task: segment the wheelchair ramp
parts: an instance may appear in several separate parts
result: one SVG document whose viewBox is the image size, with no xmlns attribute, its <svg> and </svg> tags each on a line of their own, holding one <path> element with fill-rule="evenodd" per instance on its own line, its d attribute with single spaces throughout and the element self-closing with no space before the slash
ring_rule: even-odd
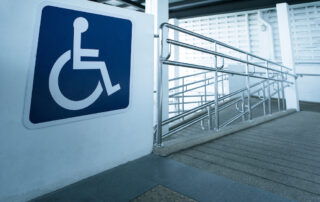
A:
<svg viewBox="0 0 320 202">
<path fill-rule="evenodd" d="M 210 172 L 219 175 L 260 188 L 300 201 L 320 201 L 320 113 L 310 112 L 298 112 L 285 117 L 274 120 L 210 142 L 174 154 L 168 157 L 194 167 L 202 169 Z"/>
</svg>

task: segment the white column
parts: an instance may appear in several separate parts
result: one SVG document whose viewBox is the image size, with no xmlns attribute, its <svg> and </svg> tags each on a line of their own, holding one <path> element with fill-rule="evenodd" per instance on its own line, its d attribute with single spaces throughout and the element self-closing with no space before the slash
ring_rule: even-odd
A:
<svg viewBox="0 0 320 202">
<path fill-rule="evenodd" d="M 154 16 L 154 33 L 155 35 L 159 35 L 159 29 L 161 24 L 165 22 L 168 22 L 169 15 L 168 0 L 146 0 L 146 8 L 145 12 Z M 163 66 L 162 86 L 163 92 L 163 111 L 162 116 L 163 120 L 167 119 L 168 117 L 168 68 L 165 66 Z M 160 54 L 159 50 L 160 50 L 159 44 L 160 44 L 159 38 L 155 38 L 154 43 L 154 91 L 156 91 L 157 83 L 157 70 L 159 63 L 159 58 Z M 157 120 L 157 110 L 156 93 L 154 96 L 154 125 L 156 124 Z M 168 130 L 167 126 L 163 128 L 163 133 L 166 133 Z M 166 53 L 168 51 L 165 51 L 165 55 Z"/>
<path fill-rule="evenodd" d="M 280 3 L 276 5 L 277 11 L 278 22 L 280 41 L 281 52 L 283 65 L 292 68 L 294 74 L 296 73 L 295 64 L 294 64 L 292 48 L 291 34 L 290 30 L 289 17 L 288 3 Z M 294 83 L 294 85 L 292 85 L 285 90 L 286 103 L 288 109 L 291 108 L 295 109 L 298 111 L 300 111 L 299 103 L 298 88 L 297 80 L 291 77 L 288 77 L 290 81 Z"/>
</svg>

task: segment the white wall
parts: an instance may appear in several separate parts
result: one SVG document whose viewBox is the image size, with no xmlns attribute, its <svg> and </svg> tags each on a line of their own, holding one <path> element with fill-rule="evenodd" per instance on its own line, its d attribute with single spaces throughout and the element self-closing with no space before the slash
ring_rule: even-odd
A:
<svg viewBox="0 0 320 202">
<path fill-rule="evenodd" d="M 131 19 L 134 23 L 134 29 L 132 49 L 133 58 L 132 65 L 131 107 L 128 111 L 113 115 L 37 129 L 26 129 L 23 124 L 23 112 L 25 99 L 27 78 L 29 67 L 35 26 L 36 14 L 41 0 L 26 1 L 22 0 L 13 1 L 9 0 L 3 0 L 0 6 L 0 90 L 1 95 L 0 100 L 0 201 L 24 201 L 57 189 L 79 180 L 148 154 L 152 151 L 153 131 L 152 127 L 153 105 L 153 16 L 128 10 L 108 6 L 83 0 L 63 1 L 54 0 L 60 2 L 66 2 L 70 5 L 75 5 L 88 11 L 98 11 L 110 15 L 121 16 Z"/>
<path fill-rule="evenodd" d="M 179 26 L 192 31 L 208 36 L 265 58 L 273 60 L 282 63 L 278 21 L 276 8 L 261 9 L 223 14 L 184 19 L 179 20 Z M 320 74 L 320 51 L 319 47 L 320 42 L 319 38 L 320 28 L 319 24 L 320 8 L 320 1 L 308 3 L 289 5 L 289 20 L 292 42 L 293 59 L 297 73 L 309 73 Z M 320 84 L 320 77 L 304 77 L 298 79 L 298 89 L 299 99 L 305 101 L 320 102 L 320 94 L 317 89 Z M 195 51 L 184 49 L 180 49 L 180 60 L 191 63 L 212 66 L 214 61 L 212 57 L 207 54 L 202 54 Z M 181 35 L 180 40 L 203 47 L 211 49 L 210 44 L 192 37 Z M 269 25 L 266 30 L 268 32 L 262 33 L 261 24 Z M 184 74 L 185 70 L 181 69 L 180 74 Z M 226 53 L 234 55 L 234 53 L 225 51 Z M 272 36 L 266 33 L 272 31 Z M 273 49 L 273 54 L 269 51 L 264 51 Z M 260 39 L 268 39 L 263 41 Z M 230 61 L 226 60 L 226 64 Z M 302 63 L 310 63 L 308 64 L 300 64 Z"/>
<path fill-rule="evenodd" d="M 318 76 L 304 76 L 298 78 L 299 86 L 298 84 L 299 96 L 301 101 L 318 102 L 320 102 L 320 93 L 319 89 L 320 83 L 320 77 Z M 320 74 L 320 64 L 297 64 L 295 65 L 296 69 L 296 73 L 299 74 Z"/>
</svg>

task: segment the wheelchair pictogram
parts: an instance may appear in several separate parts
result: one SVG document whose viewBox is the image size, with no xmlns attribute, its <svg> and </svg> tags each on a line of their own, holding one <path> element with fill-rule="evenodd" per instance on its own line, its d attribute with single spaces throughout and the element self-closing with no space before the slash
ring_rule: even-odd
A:
<svg viewBox="0 0 320 202">
<path fill-rule="evenodd" d="M 82 34 L 88 30 L 89 24 L 87 20 L 83 17 L 79 17 L 74 20 L 73 24 L 74 30 L 73 47 L 73 51 L 68 50 L 59 57 L 55 62 L 51 70 L 49 77 L 49 90 L 55 102 L 62 107 L 69 110 L 80 110 L 90 106 L 98 99 L 103 92 L 101 81 L 98 81 L 97 86 L 89 96 L 84 99 L 80 100 L 72 100 L 64 96 L 60 89 L 59 82 L 59 78 L 61 71 L 65 65 L 71 58 L 72 53 L 73 65 L 72 69 L 77 70 L 92 70 L 96 69 L 100 70 L 107 95 L 109 96 L 115 93 L 121 89 L 120 84 L 112 85 L 112 84 L 107 67 L 104 61 L 82 61 L 80 57 L 91 57 L 95 58 L 99 57 L 99 50 L 95 49 L 81 49 L 81 38 Z"/>
</svg>

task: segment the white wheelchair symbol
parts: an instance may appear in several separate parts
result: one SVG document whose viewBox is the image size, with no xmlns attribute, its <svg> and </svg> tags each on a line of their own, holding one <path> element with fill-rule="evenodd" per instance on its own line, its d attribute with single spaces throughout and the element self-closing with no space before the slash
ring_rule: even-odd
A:
<svg viewBox="0 0 320 202">
<path fill-rule="evenodd" d="M 120 90 L 120 84 L 112 85 L 108 71 L 105 62 L 101 61 L 81 61 L 81 57 L 99 57 L 99 50 L 93 49 L 81 49 L 81 34 L 87 31 L 89 25 L 87 20 L 83 17 L 79 17 L 75 19 L 73 24 L 74 28 L 73 55 L 73 70 L 86 70 L 99 69 L 102 75 L 103 80 L 108 96 Z M 59 76 L 61 71 L 64 66 L 71 58 L 71 50 L 68 50 L 59 57 L 54 64 L 49 76 L 49 90 L 53 98 L 57 104 L 66 109 L 71 110 L 78 110 L 83 109 L 89 106 L 95 102 L 99 97 L 103 91 L 103 89 L 100 80 L 98 83 L 94 91 L 86 98 L 82 100 L 77 101 L 66 98 L 62 93 L 59 86 Z"/>
</svg>

